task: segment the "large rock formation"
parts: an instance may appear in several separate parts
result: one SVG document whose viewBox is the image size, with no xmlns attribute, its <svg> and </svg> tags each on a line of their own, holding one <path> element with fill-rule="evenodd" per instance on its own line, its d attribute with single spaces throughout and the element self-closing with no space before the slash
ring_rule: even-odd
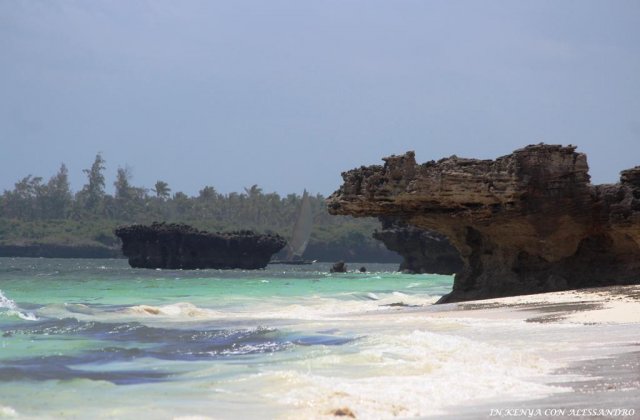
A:
<svg viewBox="0 0 640 420">
<path fill-rule="evenodd" d="M 286 245 L 286 240 L 278 235 L 260 235 L 250 231 L 241 231 L 222 233 L 212 233 L 195 229 L 187 225 L 175 224 L 154 223 L 150 226 L 140 225 L 133 225 L 116 229 L 115 233 L 122 241 L 122 253 L 127 256 L 132 267 L 141 268 L 193 269 L 206 268 L 230 269 L 234 268 L 247 269 L 265 268 L 272 256 Z"/>
<path fill-rule="evenodd" d="M 404 219 L 407 223 L 445 235 L 458 250 L 465 266 L 456 276 L 452 292 L 440 301 L 448 302 L 596 286 L 640 283 L 640 167 L 622 171 L 619 183 L 611 185 L 590 185 L 586 155 L 575 152 L 575 146 L 540 145 L 529 146 L 494 160 L 481 160 L 453 157 L 417 165 L 413 152 L 386 158 L 384 166 L 363 167 L 343 173 L 344 185 L 328 199 L 329 213 L 359 216 L 390 216 Z"/>
<path fill-rule="evenodd" d="M 404 258 L 399 267 L 400 271 L 411 273 L 425 273 L 452 274 L 462 270 L 463 264 L 457 250 L 451 245 L 445 236 L 433 231 L 424 230 L 408 224 L 403 219 L 380 217 L 382 230 L 374 232 L 373 237 L 383 242 L 388 249 L 396 252 Z"/>
</svg>

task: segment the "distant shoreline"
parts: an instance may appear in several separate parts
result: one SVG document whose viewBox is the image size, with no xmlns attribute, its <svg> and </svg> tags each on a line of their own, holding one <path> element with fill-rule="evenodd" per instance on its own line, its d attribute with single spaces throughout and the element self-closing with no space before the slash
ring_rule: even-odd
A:
<svg viewBox="0 0 640 420">
<path fill-rule="evenodd" d="M 124 258 L 120 249 L 96 245 L 73 245 L 51 244 L 45 244 L 33 243 L 35 244 L 15 245 L 0 245 L 0 257 L 19 258 L 104 258 Z"/>
<path fill-rule="evenodd" d="M 71 245 L 48 243 L 31 243 L 27 244 L 0 244 L 0 258 L 67 258 L 90 259 L 121 259 L 125 258 L 120 248 L 115 248 L 98 245 Z M 384 249 L 375 249 L 371 250 L 363 249 L 353 249 L 330 247 L 324 244 L 311 244 L 304 256 L 305 259 L 331 263 L 345 259 L 345 255 L 352 256 L 353 262 L 350 258 L 347 262 L 366 263 L 379 263 L 400 264 L 402 257 L 395 253 Z M 282 254 L 276 254 L 276 258 L 282 259 Z"/>
</svg>

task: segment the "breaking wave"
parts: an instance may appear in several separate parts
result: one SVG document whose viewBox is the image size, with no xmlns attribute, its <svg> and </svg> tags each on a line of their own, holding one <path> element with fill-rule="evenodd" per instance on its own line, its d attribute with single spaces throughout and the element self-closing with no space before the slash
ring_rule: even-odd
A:
<svg viewBox="0 0 640 420">
<path fill-rule="evenodd" d="M 13 300 L 7 297 L 3 293 L 0 289 L 0 314 L 8 316 L 19 317 L 20 319 L 32 321 L 39 320 L 33 312 L 22 311 Z"/>
</svg>

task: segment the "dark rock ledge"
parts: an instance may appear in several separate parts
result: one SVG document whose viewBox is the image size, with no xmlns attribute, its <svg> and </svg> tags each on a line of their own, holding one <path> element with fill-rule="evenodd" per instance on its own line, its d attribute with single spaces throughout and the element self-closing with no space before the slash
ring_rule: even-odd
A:
<svg viewBox="0 0 640 420">
<path fill-rule="evenodd" d="M 401 219 L 379 217 L 383 229 L 373 233 L 373 237 L 383 242 L 386 248 L 397 253 L 402 256 L 403 260 L 400 265 L 399 270 L 406 273 L 420 273 L 453 274 L 461 270 L 463 265 L 457 250 L 450 244 L 446 237 L 436 232 L 422 229 L 408 224 Z"/>
<path fill-rule="evenodd" d="M 444 235 L 459 252 L 465 266 L 456 275 L 452 292 L 442 298 L 440 302 L 449 302 L 599 286 L 640 283 L 640 166 L 622 171 L 619 183 L 608 185 L 590 185 L 586 155 L 575 152 L 575 147 L 539 144 L 529 146 L 494 160 L 463 159 L 455 156 L 418 165 L 412 152 L 383 159 L 386 164 L 359 168 L 342 173 L 344 184 L 327 200 L 330 213 L 357 216 L 384 216 L 402 219 L 409 224 Z"/>
<path fill-rule="evenodd" d="M 142 225 L 132 225 L 116 229 L 115 233 L 122 241 L 122 252 L 128 259 L 131 266 L 137 268 L 196 269 L 203 268 L 232 269 L 257 269 L 266 267 L 272 255 L 285 246 L 286 240 L 278 235 L 263 235 L 248 231 L 216 233 L 201 231 L 184 224 L 154 223 L 150 226 Z"/>
</svg>

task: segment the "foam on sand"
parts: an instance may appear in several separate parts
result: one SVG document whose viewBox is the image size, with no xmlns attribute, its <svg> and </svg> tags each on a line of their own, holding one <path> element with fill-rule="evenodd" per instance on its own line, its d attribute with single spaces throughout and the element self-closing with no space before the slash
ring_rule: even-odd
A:
<svg viewBox="0 0 640 420">
<path fill-rule="evenodd" d="M 479 404 L 530 401 L 553 396 L 561 401 L 572 401 L 578 395 L 569 383 L 592 383 L 589 374 L 565 368 L 591 360 L 625 354 L 637 340 L 640 286 L 624 286 L 530 295 L 420 308 L 397 308 L 392 312 L 369 312 L 357 318 L 359 330 L 369 330 L 372 335 L 358 341 L 359 352 L 349 355 L 339 355 L 332 353 L 312 359 L 306 372 L 302 367 L 289 371 L 278 372 L 281 381 L 289 384 L 289 390 L 279 389 L 280 403 L 298 408 L 291 416 L 316 417 L 330 415 L 333 410 L 347 408 L 357 417 L 374 418 L 407 417 L 455 413 L 462 406 L 470 407 Z M 410 327 L 419 328 L 407 334 L 400 333 Z M 448 328 L 438 330 L 439 323 Z M 341 367 L 332 371 L 329 365 Z"/>
<path fill-rule="evenodd" d="M 419 330 L 407 334 L 395 335 L 377 335 L 357 341 L 358 352 L 329 352 L 302 360 L 290 370 L 280 370 L 261 375 L 260 380 L 265 381 L 265 395 L 275 399 L 282 405 L 295 408 L 290 414 L 292 418 L 313 418 L 329 414 L 334 410 L 346 407 L 358 418 L 381 418 L 422 416 L 441 414 L 446 407 L 471 401 L 481 401 L 508 395 L 513 399 L 543 397 L 565 389 L 544 384 L 531 378 L 540 378 L 549 372 L 555 365 L 528 352 L 490 345 L 465 338 Z"/>
<path fill-rule="evenodd" d="M 0 418 L 11 418 L 19 416 L 15 409 L 9 406 L 6 406 L 0 405 Z"/>
</svg>

